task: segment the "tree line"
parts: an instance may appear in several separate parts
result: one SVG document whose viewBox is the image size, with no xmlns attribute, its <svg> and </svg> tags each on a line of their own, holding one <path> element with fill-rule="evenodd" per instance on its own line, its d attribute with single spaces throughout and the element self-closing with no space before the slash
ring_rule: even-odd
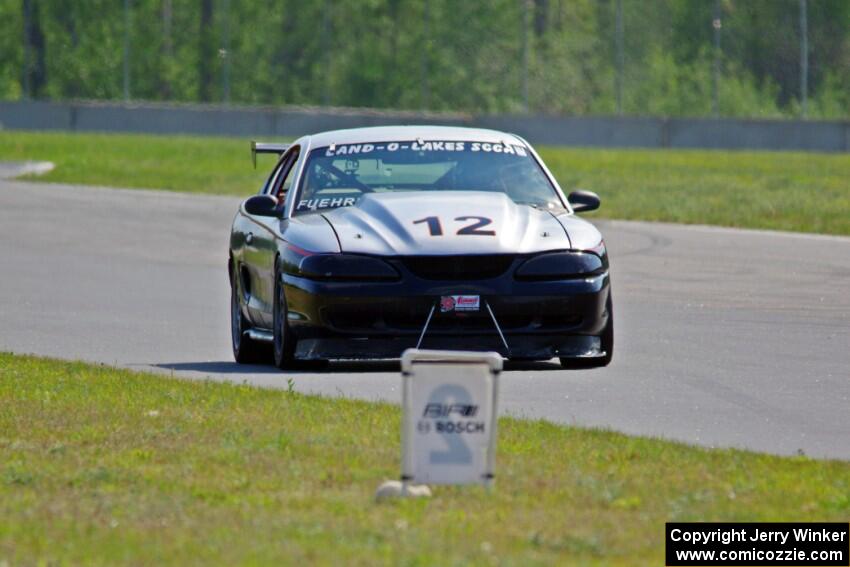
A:
<svg viewBox="0 0 850 567">
<path fill-rule="evenodd" d="M 843 118 L 850 113 L 850 2 L 843 0 L 310 0 L 242 1 L 238 0 L 0 0 L 0 98 L 136 100 L 344 106 L 491 113 L 516 112 L 582 114 L 769 116 L 799 116 L 805 99 L 810 117 Z"/>
</svg>

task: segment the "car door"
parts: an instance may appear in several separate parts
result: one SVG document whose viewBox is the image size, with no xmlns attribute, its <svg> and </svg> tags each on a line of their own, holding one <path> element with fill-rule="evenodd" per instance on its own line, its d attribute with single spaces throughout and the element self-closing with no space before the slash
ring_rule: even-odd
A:
<svg viewBox="0 0 850 567">
<path fill-rule="evenodd" d="M 274 281 L 275 260 L 277 252 L 277 241 L 281 232 L 281 219 L 276 217 L 263 217 L 247 215 L 253 225 L 246 236 L 245 257 L 252 280 L 251 302 L 248 308 L 253 310 L 251 314 L 255 324 L 271 329 L 273 322 Z M 282 159 L 278 172 L 265 188 L 265 193 L 277 197 L 280 203 L 279 207 L 282 212 L 286 193 L 292 184 L 300 152 L 298 146 L 289 149 Z"/>
<path fill-rule="evenodd" d="M 257 300 L 256 287 L 259 283 L 256 266 L 257 260 L 257 249 L 254 243 L 255 234 L 260 230 L 255 219 L 246 213 L 244 206 L 240 206 L 240 210 L 236 216 L 232 227 L 230 247 L 235 270 L 234 274 L 237 279 L 234 283 L 239 291 L 248 318 L 254 326 L 264 326 L 262 315 L 262 303 Z M 265 194 L 280 172 L 283 162 L 279 160 L 258 194 Z"/>
</svg>

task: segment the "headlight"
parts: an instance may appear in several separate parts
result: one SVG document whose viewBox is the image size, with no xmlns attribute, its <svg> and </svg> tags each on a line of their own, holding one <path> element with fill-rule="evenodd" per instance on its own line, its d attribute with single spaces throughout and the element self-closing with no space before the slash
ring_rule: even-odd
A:
<svg viewBox="0 0 850 567">
<path fill-rule="evenodd" d="M 515 272 L 515 278 L 525 280 L 548 280 L 581 278 L 601 273 L 607 266 L 607 262 L 595 254 L 586 252 L 563 251 L 565 252 L 544 253 L 526 260 Z"/>
<path fill-rule="evenodd" d="M 284 254 L 283 261 L 284 270 L 288 273 L 313 279 L 326 280 L 371 281 L 390 281 L 399 279 L 400 275 L 390 264 L 378 258 L 353 254 L 332 254 L 312 253 L 290 246 Z"/>
</svg>

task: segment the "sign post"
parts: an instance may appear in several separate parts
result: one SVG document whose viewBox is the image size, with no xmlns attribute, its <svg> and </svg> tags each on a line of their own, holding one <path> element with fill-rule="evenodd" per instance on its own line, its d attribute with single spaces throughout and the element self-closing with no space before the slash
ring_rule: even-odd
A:
<svg viewBox="0 0 850 567">
<path fill-rule="evenodd" d="M 429 493 L 426 484 L 481 484 L 491 487 L 494 477 L 497 415 L 498 377 L 502 367 L 502 357 L 496 353 L 437 351 L 409 349 L 402 356 L 402 469 L 401 482 L 385 482 L 378 491 L 378 498 L 390 496 L 417 496 Z"/>
</svg>

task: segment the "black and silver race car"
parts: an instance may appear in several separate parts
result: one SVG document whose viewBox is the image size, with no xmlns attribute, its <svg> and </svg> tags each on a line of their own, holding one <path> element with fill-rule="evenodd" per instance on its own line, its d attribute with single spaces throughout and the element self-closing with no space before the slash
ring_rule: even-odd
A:
<svg viewBox="0 0 850 567">
<path fill-rule="evenodd" d="M 613 323 L 608 258 L 600 231 L 573 213 L 599 208 L 599 198 L 591 192 L 574 191 L 566 201 L 558 184 L 531 146 L 515 135 L 489 130 L 443 127 L 399 126 L 332 131 L 300 138 L 292 144 L 251 144 L 256 164 L 256 153 L 271 153 L 280 157 L 259 193 L 243 202 L 234 220 L 230 240 L 231 321 L 233 352 L 237 362 L 263 362 L 271 358 L 282 369 L 300 360 L 397 358 L 409 347 L 498 352 L 509 359 L 542 360 L 557 357 L 568 367 L 606 366 L 613 354 Z"/>
</svg>

